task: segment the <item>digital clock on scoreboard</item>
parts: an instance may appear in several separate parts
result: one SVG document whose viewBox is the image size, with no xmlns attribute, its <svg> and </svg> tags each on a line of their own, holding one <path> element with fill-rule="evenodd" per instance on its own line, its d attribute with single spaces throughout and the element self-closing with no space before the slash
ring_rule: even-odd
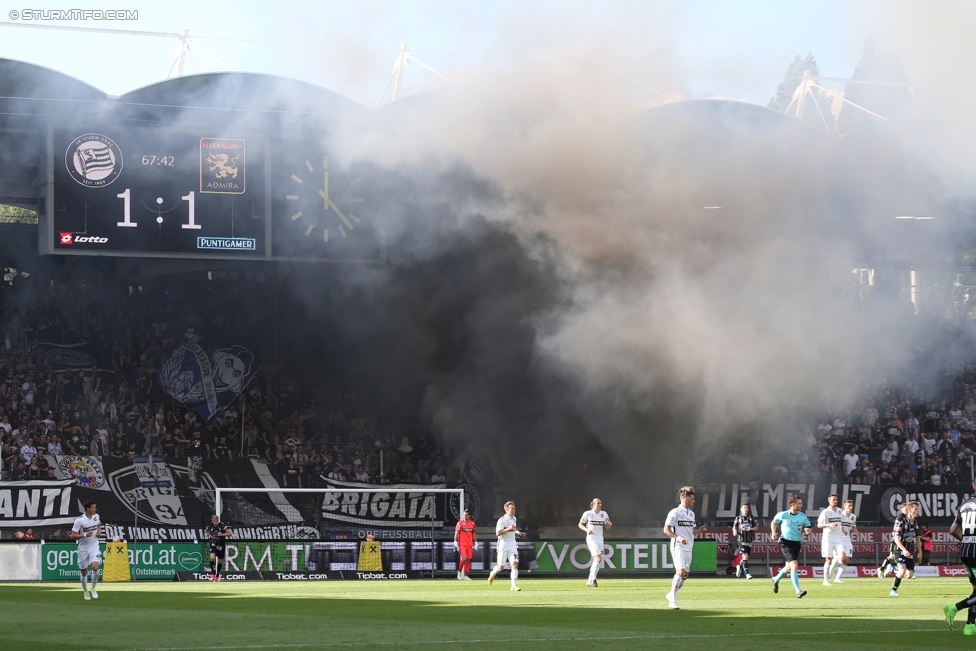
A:
<svg viewBox="0 0 976 651">
<path fill-rule="evenodd" d="M 49 162 L 53 168 L 53 191 L 48 194 L 46 210 L 51 220 L 49 251 L 56 253 L 126 254 L 173 255 L 207 258 L 244 257 L 265 257 L 267 234 L 266 175 L 267 145 L 262 139 L 231 132 L 192 132 L 155 126 L 143 128 L 127 127 L 106 127 L 95 130 L 54 129 Z"/>
</svg>

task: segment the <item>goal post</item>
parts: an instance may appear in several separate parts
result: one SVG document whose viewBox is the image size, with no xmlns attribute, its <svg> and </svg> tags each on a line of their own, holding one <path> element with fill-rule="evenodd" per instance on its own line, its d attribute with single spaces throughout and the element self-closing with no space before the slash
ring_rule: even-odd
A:
<svg viewBox="0 0 976 651">
<path fill-rule="evenodd" d="M 466 507 L 478 510 L 477 496 L 468 486 L 449 488 L 412 484 L 357 486 L 333 484 L 322 488 L 247 487 L 215 487 L 211 493 L 213 513 L 231 527 L 233 534 L 226 542 L 226 569 L 235 572 L 261 571 L 301 572 L 315 578 L 331 572 L 383 573 L 388 578 L 423 578 L 456 571 L 458 551 L 452 548 L 456 520 L 462 517 Z M 488 562 L 481 559 L 471 569 L 480 570 Z"/>
</svg>

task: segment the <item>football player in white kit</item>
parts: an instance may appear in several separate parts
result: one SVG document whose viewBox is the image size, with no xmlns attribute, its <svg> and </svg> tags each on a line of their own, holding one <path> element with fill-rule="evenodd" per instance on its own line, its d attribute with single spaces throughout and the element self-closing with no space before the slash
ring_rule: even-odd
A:
<svg viewBox="0 0 976 651">
<path fill-rule="evenodd" d="M 608 514 L 602 510 L 602 502 L 599 498 L 595 498 L 591 501 L 590 508 L 581 517 L 578 527 L 586 533 L 586 543 L 592 557 L 592 561 L 588 580 L 586 584 L 589 587 L 597 587 L 597 575 L 602 562 L 604 539 L 604 530 L 613 526 Z"/>
<path fill-rule="evenodd" d="M 670 545 L 670 549 L 675 571 L 670 592 L 665 595 L 670 609 L 675 610 L 679 609 L 676 599 L 677 593 L 687 578 L 691 566 L 694 537 L 706 531 L 706 526 L 695 527 L 696 517 L 692 508 L 695 503 L 695 489 L 691 486 L 684 486 L 679 491 L 680 506 L 670 511 L 665 522 L 664 533 L 672 538 Z"/>
<path fill-rule="evenodd" d="M 817 523 L 817 527 L 822 529 L 822 555 L 824 563 L 823 585 L 830 586 L 829 578 L 834 557 L 843 556 L 843 531 L 842 526 L 843 514 L 838 505 L 839 497 L 836 493 L 828 496 L 828 507 L 822 510 Z"/>
<path fill-rule="evenodd" d="M 525 537 L 527 533 L 517 530 L 517 523 L 515 515 L 516 510 L 514 502 L 510 501 L 504 504 L 505 515 L 498 519 L 496 526 L 497 546 L 497 563 L 490 573 L 488 581 L 491 585 L 497 573 L 503 569 L 506 561 L 511 563 L 511 591 L 521 591 L 517 584 L 519 557 L 516 536 Z"/>
<path fill-rule="evenodd" d="M 96 588 L 100 561 L 99 550 L 99 538 L 102 534 L 100 520 L 97 512 L 97 504 L 93 501 L 89 501 L 84 504 L 85 512 L 76 519 L 68 536 L 78 542 L 78 561 L 81 573 L 81 583 L 83 588 L 85 600 L 98 599 Z M 88 581 L 88 570 L 90 564 L 92 571 L 90 587 Z"/>
<path fill-rule="evenodd" d="M 844 509 L 842 513 L 841 530 L 842 528 L 842 549 L 841 553 L 835 556 L 831 568 L 835 584 L 844 582 L 840 578 L 853 556 L 853 539 L 852 534 L 857 534 L 856 519 L 854 512 L 854 501 L 849 499 L 844 502 Z"/>
</svg>

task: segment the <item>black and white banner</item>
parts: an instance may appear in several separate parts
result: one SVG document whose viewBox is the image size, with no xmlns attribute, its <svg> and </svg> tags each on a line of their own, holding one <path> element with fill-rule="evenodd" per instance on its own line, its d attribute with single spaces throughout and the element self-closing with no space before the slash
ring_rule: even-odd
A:
<svg viewBox="0 0 976 651">
<path fill-rule="evenodd" d="M 900 505 L 907 501 L 919 501 L 920 519 L 929 526 L 948 526 L 952 521 L 956 509 L 969 498 L 973 488 L 966 485 L 944 486 L 922 485 L 879 485 L 816 483 L 784 483 L 745 482 L 741 483 L 706 484 L 697 487 L 696 511 L 700 519 L 712 521 L 734 518 L 742 503 L 749 503 L 756 517 L 767 519 L 788 508 L 789 495 L 797 494 L 803 499 L 805 511 L 811 519 L 817 517 L 826 504 L 828 494 L 837 493 L 842 503 L 850 498 L 854 504 L 854 512 L 859 522 L 889 524 L 893 522 L 899 511 Z"/>
<path fill-rule="evenodd" d="M 370 493 L 350 492 L 324 494 L 321 507 L 321 516 L 323 520 L 352 525 L 381 528 L 438 528 L 444 526 L 447 515 L 447 505 L 450 499 L 450 493 L 430 493 L 430 489 L 445 489 L 445 484 L 420 485 L 408 484 L 379 485 L 328 480 L 328 487 L 340 489 L 371 489 L 384 488 L 381 492 Z"/>
<path fill-rule="evenodd" d="M 71 525 L 80 514 L 72 503 L 73 493 L 78 494 L 76 481 L 72 480 L 53 481 L 49 480 L 31 480 L 29 481 L 12 481 L 0 483 L 0 528 L 16 529 L 54 525 Z"/>
</svg>

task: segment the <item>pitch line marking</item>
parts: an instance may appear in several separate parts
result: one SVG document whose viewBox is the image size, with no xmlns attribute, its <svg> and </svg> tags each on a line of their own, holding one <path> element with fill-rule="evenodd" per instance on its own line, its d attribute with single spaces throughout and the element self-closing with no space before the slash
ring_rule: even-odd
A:
<svg viewBox="0 0 976 651">
<path fill-rule="evenodd" d="M 579 636 L 563 637 L 458 639 L 453 640 L 393 641 L 314 643 L 295 643 L 256 645 L 210 646 L 160 647 L 132 647 L 122 651 L 219 651 L 237 649 L 267 649 L 351 647 L 437 644 L 486 643 L 572 641 L 596 641 L 673 639 L 701 639 L 739 637 L 804 636 L 821 635 L 842 635 L 875 634 L 880 631 L 851 631 L 808 631 L 784 633 L 779 632 L 704 634 L 655 634 L 624 636 L 595 636 L 589 637 Z M 885 629 L 884 632 L 897 633 L 933 632 L 949 630 L 944 627 L 931 629 Z"/>
</svg>

